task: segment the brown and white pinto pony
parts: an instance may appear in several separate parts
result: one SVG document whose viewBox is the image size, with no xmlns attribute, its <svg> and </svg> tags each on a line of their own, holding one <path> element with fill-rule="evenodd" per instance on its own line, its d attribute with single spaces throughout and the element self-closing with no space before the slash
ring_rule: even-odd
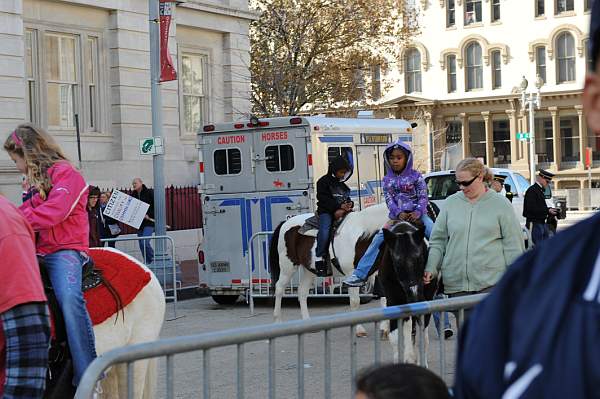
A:
<svg viewBox="0 0 600 399">
<path fill-rule="evenodd" d="M 301 267 L 314 269 L 316 238 L 299 234 L 298 230 L 313 213 L 295 216 L 279 225 L 274 232 L 269 249 L 269 257 L 272 281 L 275 282 L 275 299 L 274 318 L 276 322 L 281 322 L 281 303 L 284 292 L 294 274 Z M 388 210 L 385 204 L 379 204 L 367 208 L 361 211 L 349 213 L 337 230 L 332 244 L 329 249 L 331 258 L 335 257 L 332 245 L 335 249 L 335 255 L 345 276 L 351 274 L 369 245 L 373 237 L 384 225 L 388 220 Z M 300 281 L 298 289 L 298 298 L 303 319 L 309 319 L 307 300 L 310 289 L 313 285 L 315 277 L 313 273 L 304 269 L 300 276 Z M 359 287 L 352 287 L 348 289 L 350 300 L 350 310 L 357 310 L 360 304 Z M 366 331 L 360 324 L 355 331 L 358 336 L 366 336 Z M 342 276 L 338 271 L 334 269 L 334 276 Z M 383 324 L 381 330 L 385 330 L 387 326 Z"/>
</svg>

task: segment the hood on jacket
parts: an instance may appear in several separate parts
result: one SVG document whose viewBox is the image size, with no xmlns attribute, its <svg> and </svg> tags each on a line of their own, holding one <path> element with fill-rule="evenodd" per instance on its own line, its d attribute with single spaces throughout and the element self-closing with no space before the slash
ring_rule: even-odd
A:
<svg viewBox="0 0 600 399">
<path fill-rule="evenodd" d="M 407 175 L 411 171 L 413 170 L 413 158 L 412 151 L 409 145 L 399 139 L 387 146 L 384 152 L 384 163 L 387 177 L 390 177 Z M 407 155 L 407 161 L 404 170 L 398 175 L 395 174 L 392 169 L 388 159 L 390 154 L 393 150 L 398 148 L 402 149 Z"/>
<path fill-rule="evenodd" d="M 344 169 L 347 171 L 343 178 L 339 182 L 344 182 L 348 180 L 352 176 L 353 172 L 352 168 L 349 162 L 342 156 L 338 156 L 330 161 L 328 170 L 328 174 L 329 174 L 335 177 L 335 172 L 339 170 Z"/>
</svg>

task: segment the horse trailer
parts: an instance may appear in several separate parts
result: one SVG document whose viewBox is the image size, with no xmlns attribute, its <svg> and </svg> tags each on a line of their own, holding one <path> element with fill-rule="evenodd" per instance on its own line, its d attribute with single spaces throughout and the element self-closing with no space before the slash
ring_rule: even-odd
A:
<svg viewBox="0 0 600 399">
<path fill-rule="evenodd" d="M 298 214 L 314 212 L 316 200 L 315 184 L 317 179 L 326 173 L 330 159 L 340 155 L 345 157 L 353 169 L 353 176 L 347 181 L 357 209 L 380 203 L 383 196 L 380 185 L 383 174 L 383 153 L 386 145 L 399 138 L 412 143 L 412 125 L 407 121 L 395 119 L 353 119 L 314 117 L 278 117 L 205 125 L 198 134 L 200 180 L 199 191 L 202 195 L 203 207 L 203 248 L 199 256 L 201 281 L 206 282 L 214 299 L 220 303 L 233 303 L 241 293 L 256 296 L 272 296 L 268 258 L 269 233 L 283 221 Z M 344 295 L 339 278 L 318 278 L 311 295 Z M 297 279 L 288 288 L 287 296 L 296 296 Z"/>
</svg>

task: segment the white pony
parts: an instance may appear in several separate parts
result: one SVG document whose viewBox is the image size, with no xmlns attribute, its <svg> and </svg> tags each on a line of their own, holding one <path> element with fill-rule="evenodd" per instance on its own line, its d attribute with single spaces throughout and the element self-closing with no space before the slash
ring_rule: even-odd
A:
<svg viewBox="0 0 600 399">
<path fill-rule="evenodd" d="M 96 248 L 93 250 L 102 250 L 115 252 L 127 258 L 146 271 L 150 273 L 151 279 L 130 303 L 117 313 L 94 327 L 97 354 L 101 355 L 106 352 L 124 346 L 158 340 L 165 315 L 165 299 L 163 291 L 155 275 L 143 264 L 134 258 L 115 249 L 109 248 Z M 156 360 L 143 360 L 135 363 L 134 370 L 134 398 L 154 398 L 156 386 Z M 118 398 L 127 396 L 127 366 L 120 364 L 109 369 L 101 383 L 101 397 L 108 398 Z"/>
<path fill-rule="evenodd" d="M 302 236 L 297 233 L 298 227 L 303 225 L 307 219 L 314 215 L 310 213 L 293 217 L 281 224 L 275 231 L 271 240 L 270 255 L 271 278 L 277 281 L 275 287 L 275 299 L 274 318 L 276 322 L 281 322 L 281 301 L 286 288 L 299 266 L 310 267 L 314 270 L 314 264 L 316 241 L 313 237 Z M 352 212 L 347 215 L 336 232 L 333 242 L 329 249 L 331 258 L 337 258 L 341 268 L 347 277 L 351 274 L 373 236 L 388 220 L 388 210 L 386 204 L 379 204 L 367 208 L 359 212 Z M 303 270 L 298 289 L 298 298 L 303 319 L 309 319 L 307 300 L 310 289 L 314 282 L 315 276 L 311 271 Z M 352 287 L 348 290 L 350 298 L 350 310 L 357 310 L 360 304 L 359 287 Z M 356 330 L 357 336 L 367 336 L 366 331 L 360 324 Z M 338 271 L 334 269 L 334 275 L 341 276 Z M 385 323 L 382 323 L 382 329 L 386 329 Z M 290 255 L 289 250 L 296 252 Z"/>
</svg>

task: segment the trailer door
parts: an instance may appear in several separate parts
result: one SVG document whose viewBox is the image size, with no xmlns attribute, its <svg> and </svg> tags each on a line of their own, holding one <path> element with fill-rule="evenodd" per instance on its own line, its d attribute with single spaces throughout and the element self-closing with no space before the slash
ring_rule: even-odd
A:
<svg viewBox="0 0 600 399">
<path fill-rule="evenodd" d="M 256 181 L 256 191 L 263 191 L 307 190 L 310 184 L 307 154 L 307 143 L 310 138 L 307 126 L 289 126 L 269 129 L 262 129 L 254 133 L 253 165 Z"/>
<path fill-rule="evenodd" d="M 251 159 L 253 131 L 211 133 L 202 136 L 201 147 L 204 155 L 205 177 L 205 185 L 204 189 L 206 194 L 218 194 L 252 192 L 256 189 L 252 173 L 252 163 Z"/>
</svg>

